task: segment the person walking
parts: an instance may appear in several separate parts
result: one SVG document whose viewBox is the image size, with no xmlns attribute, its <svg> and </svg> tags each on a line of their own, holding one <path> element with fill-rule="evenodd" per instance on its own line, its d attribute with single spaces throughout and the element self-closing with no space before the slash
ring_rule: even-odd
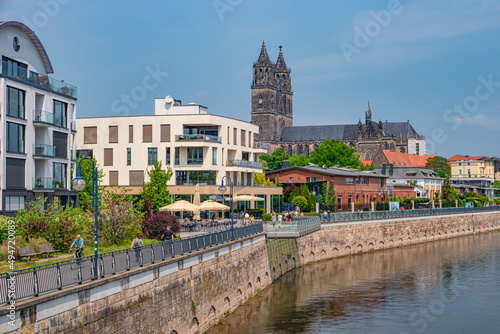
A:
<svg viewBox="0 0 500 334">
<path fill-rule="evenodd" d="M 281 226 L 281 224 L 283 217 L 281 213 L 278 215 L 278 228 L 282 227 Z"/>
<path fill-rule="evenodd" d="M 169 240 L 174 240 L 175 236 L 174 232 L 172 230 L 171 232 L 170 226 L 167 226 L 166 231 L 162 234 L 161 239 L 162 240 L 166 241 Z"/>
<path fill-rule="evenodd" d="M 140 263 L 141 255 L 141 247 L 144 246 L 142 239 L 141 240 L 139 234 L 137 234 L 135 239 L 132 241 L 131 245 L 131 249 L 135 249 L 135 257 L 137 262 Z"/>
</svg>

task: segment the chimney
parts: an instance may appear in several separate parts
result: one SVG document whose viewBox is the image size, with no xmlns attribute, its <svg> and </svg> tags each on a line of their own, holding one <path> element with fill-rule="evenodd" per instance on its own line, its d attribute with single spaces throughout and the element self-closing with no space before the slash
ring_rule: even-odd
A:
<svg viewBox="0 0 500 334">
<path fill-rule="evenodd" d="M 289 166 L 289 161 L 288 160 L 284 160 L 283 163 L 283 168 L 288 168 Z"/>
<path fill-rule="evenodd" d="M 389 175 L 392 176 L 393 174 L 393 167 L 394 167 L 393 163 L 391 163 L 389 169 Z"/>
<path fill-rule="evenodd" d="M 382 166 L 381 174 L 384 175 L 386 174 L 386 166 L 385 162 Z"/>
</svg>

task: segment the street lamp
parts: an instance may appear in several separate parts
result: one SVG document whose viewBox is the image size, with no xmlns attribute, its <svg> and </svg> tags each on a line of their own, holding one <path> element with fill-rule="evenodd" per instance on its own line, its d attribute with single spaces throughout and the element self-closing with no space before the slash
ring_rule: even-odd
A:
<svg viewBox="0 0 500 334">
<path fill-rule="evenodd" d="M 383 197 L 383 207 L 384 217 L 385 215 L 385 192 L 383 188 L 381 186 L 379 189 L 379 197 L 382 193 Z"/>
<path fill-rule="evenodd" d="M 314 185 L 312 195 L 315 196 L 317 195 L 318 203 L 318 215 L 320 218 L 321 220 L 320 205 L 320 189 L 318 185 Z M 317 191 L 314 190 L 317 188 Z"/>
<path fill-rule="evenodd" d="M 92 189 L 93 193 L 93 203 L 95 214 L 95 248 L 94 271 L 94 279 L 98 278 L 98 225 L 98 191 L 97 186 L 98 179 L 94 161 L 88 157 L 84 157 L 78 162 L 77 172 L 77 176 L 72 181 L 72 185 L 75 190 L 80 191 L 86 187 L 87 183 L 85 179 L 81 175 L 81 162 L 84 160 L 89 160 L 92 162 L 93 178 L 93 185 Z"/>
<path fill-rule="evenodd" d="M 233 226 L 233 184 L 232 179 L 228 176 L 226 175 L 222 177 L 221 181 L 221 185 L 218 189 L 221 194 L 224 195 L 224 194 L 227 190 L 227 187 L 224 186 L 224 178 L 228 178 L 229 180 L 230 193 L 231 211 L 231 233 L 232 237 L 234 237 Z"/>
</svg>

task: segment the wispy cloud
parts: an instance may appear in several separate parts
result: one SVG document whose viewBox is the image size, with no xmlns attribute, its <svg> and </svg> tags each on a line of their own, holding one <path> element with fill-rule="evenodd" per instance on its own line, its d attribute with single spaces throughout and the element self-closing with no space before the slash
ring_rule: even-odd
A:
<svg viewBox="0 0 500 334">
<path fill-rule="evenodd" d="M 500 117 L 494 117 L 488 116 L 482 113 L 476 115 L 462 119 L 460 123 L 467 125 L 480 127 L 488 129 L 496 130 L 500 130 Z"/>
</svg>

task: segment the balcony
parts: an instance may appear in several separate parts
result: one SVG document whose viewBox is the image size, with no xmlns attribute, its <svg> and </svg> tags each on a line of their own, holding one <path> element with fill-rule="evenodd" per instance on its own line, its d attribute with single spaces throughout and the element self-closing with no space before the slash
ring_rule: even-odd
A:
<svg viewBox="0 0 500 334">
<path fill-rule="evenodd" d="M 262 169 L 263 168 L 263 164 L 260 162 L 249 161 L 243 160 L 228 160 L 227 162 L 227 166 L 230 167 L 232 166 L 237 167 L 246 167 Z"/>
<path fill-rule="evenodd" d="M 76 150 L 71 150 L 70 153 L 70 157 L 71 161 L 76 161 L 77 159 L 77 157 Z"/>
<path fill-rule="evenodd" d="M 70 124 L 71 124 L 71 130 L 72 132 L 76 132 L 76 121 L 74 120 L 72 120 Z"/>
<path fill-rule="evenodd" d="M 34 110 L 33 121 L 34 123 L 38 123 L 54 125 L 54 114 L 50 112 L 41 110 Z"/>
<path fill-rule="evenodd" d="M 77 99 L 77 89 L 76 87 L 55 79 L 30 71 L 25 68 L 4 60 L 2 60 L 2 75 L 9 78 L 26 84 L 31 86 L 40 88 L 44 90 L 52 92 L 72 98 Z"/>
<path fill-rule="evenodd" d="M 33 180 L 33 190 L 40 190 L 49 189 L 51 190 L 55 188 L 54 178 L 44 177 L 34 177 Z"/>
<path fill-rule="evenodd" d="M 35 145 L 37 144 L 33 145 L 33 156 L 36 157 L 55 157 L 55 146 L 51 145 L 41 144 Z"/>
<path fill-rule="evenodd" d="M 255 142 L 254 141 L 253 148 L 259 149 L 263 149 L 267 150 L 268 148 L 268 147 L 267 143 Z"/>
<path fill-rule="evenodd" d="M 175 137 L 175 141 L 178 142 L 188 141 L 191 142 L 196 141 L 200 142 L 200 141 L 204 142 L 208 142 L 221 143 L 221 137 L 217 136 L 200 134 L 188 134 L 184 135 L 176 135 Z"/>
</svg>

